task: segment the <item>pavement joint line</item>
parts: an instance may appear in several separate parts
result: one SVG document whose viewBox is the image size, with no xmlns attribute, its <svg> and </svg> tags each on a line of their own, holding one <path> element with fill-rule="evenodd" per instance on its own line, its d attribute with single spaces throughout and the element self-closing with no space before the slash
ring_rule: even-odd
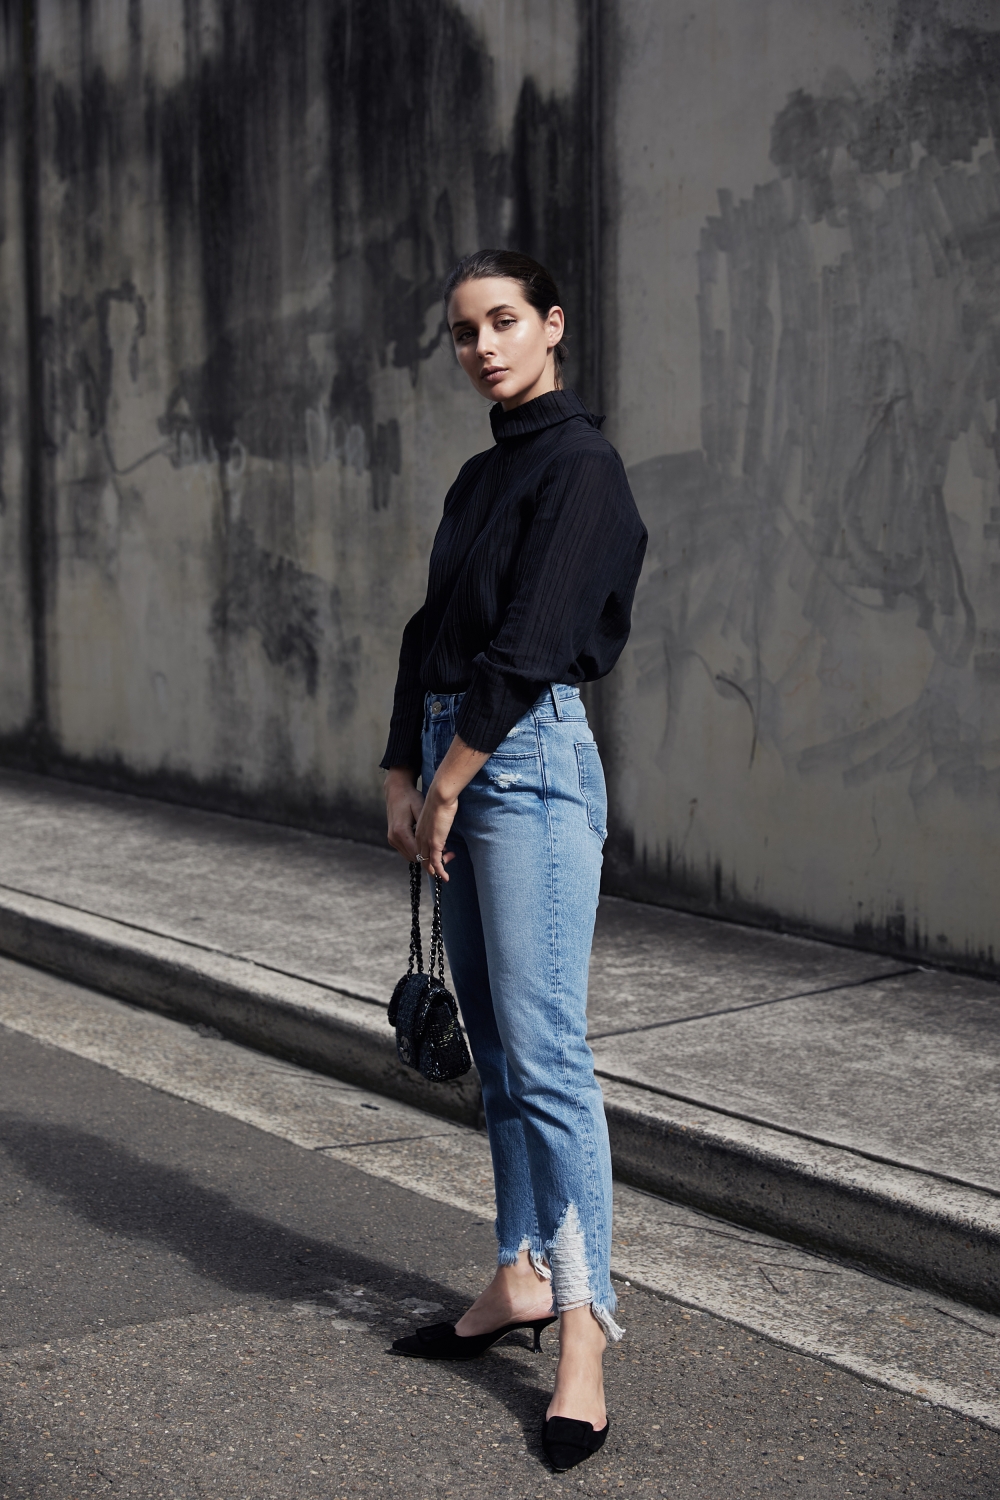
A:
<svg viewBox="0 0 1000 1500">
<path fill-rule="evenodd" d="M 776 1295 L 787 1295 L 783 1289 L 778 1287 L 763 1265 L 758 1264 L 757 1268 L 765 1281 Z"/>
<path fill-rule="evenodd" d="M 786 1262 L 759 1262 L 760 1265 L 780 1269 L 801 1271 L 805 1274 L 840 1275 L 842 1271 L 830 1268 L 794 1266 Z"/>
<path fill-rule="evenodd" d="M 319 1145 L 311 1148 L 315 1152 L 323 1152 L 358 1149 L 360 1148 L 390 1144 L 402 1144 L 420 1140 L 449 1138 L 449 1132 L 434 1132 L 404 1137 L 393 1137 L 351 1142 Z"/>
<path fill-rule="evenodd" d="M 685 1214 L 710 1222 L 699 1225 L 699 1231 L 720 1237 L 733 1239 L 750 1248 L 775 1250 L 774 1242 L 763 1242 L 745 1238 L 745 1232 L 739 1224 L 725 1219 L 725 1215 L 711 1214 L 695 1205 L 685 1204 L 684 1209 Z M 787 1253 L 814 1259 L 830 1260 L 830 1253 L 787 1242 L 784 1247 Z M 630 1185 L 630 1192 L 649 1198 L 660 1205 L 670 1201 L 662 1195 L 640 1186 Z M 716 1227 L 721 1221 L 730 1224 L 731 1228 L 723 1229 Z M 673 1222 L 672 1227 L 679 1228 L 684 1226 Z M 668 1225 L 673 1221 L 663 1220 Z"/>
<path fill-rule="evenodd" d="M 728 1007 L 628 1028 L 588 1034 L 588 1042 L 647 1032 L 709 1018 L 736 1014 L 760 1008 L 860 987 L 921 972 L 920 966 L 909 967 L 811 990 L 773 997 L 739 1006 Z"/>
<path fill-rule="evenodd" d="M 986 1337 L 994 1339 L 998 1337 L 997 1333 L 982 1326 L 968 1319 L 932 1304 L 928 1304 L 931 1310 L 966 1326 Z"/>
<path fill-rule="evenodd" d="M 635 1080 L 595 1066 L 595 1075 L 638 1092 L 645 1091 L 681 1103 L 776 1132 L 791 1139 L 806 1141 L 892 1169 L 903 1170 L 953 1186 L 985 1194 L 1000 1201 L 1000 1190 L 991 1186 L 941 1172 L 935 1169 L 889 1157 L 819 1135 L 778 1123 L 761 1116 L 740 1111 L 713 1101 L 709 1101 Z"/>
</svg>

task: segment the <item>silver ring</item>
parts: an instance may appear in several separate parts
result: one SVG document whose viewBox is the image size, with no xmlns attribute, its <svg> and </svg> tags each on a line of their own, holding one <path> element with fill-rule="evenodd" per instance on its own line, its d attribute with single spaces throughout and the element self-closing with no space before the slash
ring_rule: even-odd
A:
<svg viewBox="0 0 1000 1500">
<path fill-rule="evenodd" d="M 416 857 L 418 862 L 425 862 L 425 857 L 418 854 Z"/>
</svg>

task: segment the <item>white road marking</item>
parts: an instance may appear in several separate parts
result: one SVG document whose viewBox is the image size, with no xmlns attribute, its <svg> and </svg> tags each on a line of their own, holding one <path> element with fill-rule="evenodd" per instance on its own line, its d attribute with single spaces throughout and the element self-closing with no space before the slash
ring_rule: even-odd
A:
<svg viewBox="0 0 1000 1500">
<path fill-rule="evenodd" d="M 860 1377 L 970 1417 L 1000 1431 L 1000 1319 L 934 1294 L 890 1283 L 770 1237 L 617 1183 L 613 1267 L 616 1276 L 688 1307 L 733 1322 Z M 492 1220 L 494 1212 L 491 1166 L 486 1136 L 386 1098 L 199 1032 L 189 1026 L 130 1006 L 0 957 L 0 1024 L 180 1098 L 190 1101 L 429 1197 Z M 627 1296 L 621 1316 L 627 1327 Z"/>
</svg>

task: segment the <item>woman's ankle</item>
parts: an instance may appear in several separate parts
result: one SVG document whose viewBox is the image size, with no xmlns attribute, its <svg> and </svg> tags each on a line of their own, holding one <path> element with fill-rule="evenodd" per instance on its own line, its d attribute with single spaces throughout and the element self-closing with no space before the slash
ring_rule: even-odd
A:
<svg viewBox="0 0 1000 1500">
<path fill-rule="evenodd" d="M 530 1251 L 526 1249 L 519 1249 L 514 1261 L 505 1260 L 498 1263 L 496 1275 L 503 1275 L 518 1278 L 531 1279 L 536 1281 L 548 1279 L 548 1269 L 546 1265 L 545 1275 L 537 1268 Z"/>
<path fill-rule="evenodd" d="M 607 1348 L 608 1340 L 603 1327 L 588 1304 L 581 1307 L 570 1309 L 560 1314 L 560 1347 L 562 1351 L 575 1354 L 582 1358 L 594 1358 L 600 1362 Z"/>
</svg>

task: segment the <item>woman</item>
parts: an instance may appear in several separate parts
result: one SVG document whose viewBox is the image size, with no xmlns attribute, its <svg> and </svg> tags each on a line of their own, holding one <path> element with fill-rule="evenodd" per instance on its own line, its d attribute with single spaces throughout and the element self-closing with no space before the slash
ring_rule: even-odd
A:
<svg viewBox="0 0 1000 1500">
<path fill-rule="evenodd" d="M 495 1174 L 499 1250 L 497 1276 L 457 1324 L 425 1328 L 393 1345 L 400 1352 L 427 1358 L 472 1358 L 516 1326 L 540 1329 L 560 1316 L 560 1359 L 543 1432 L 545 1453 L 560 1472 L 598 1451 L 608 1431 L 601 1362 L 607 1340 L 620 1338 L 609 1271 L 612 1201 L 607 1125 L 585 1035 L 587 978 L 606 828 L 605 780 L 578 686 L 609 673 L 625 644 L 646 538 L 618 456 L 578 398 L 560 384 L 564 319 L 556 286 L 543 267 L 514 251 L 482 251 L 461 261 L 447 281 L 444 307 L 458 359 L 476 391 L 490 399 L 495 447 L 467 461 L 447 496 L 432 552 L 426 602 L 405 628 L 385 767 L 389 843 L 442 880 L 443 938 L 480 1082 Z"/>
</svg>

